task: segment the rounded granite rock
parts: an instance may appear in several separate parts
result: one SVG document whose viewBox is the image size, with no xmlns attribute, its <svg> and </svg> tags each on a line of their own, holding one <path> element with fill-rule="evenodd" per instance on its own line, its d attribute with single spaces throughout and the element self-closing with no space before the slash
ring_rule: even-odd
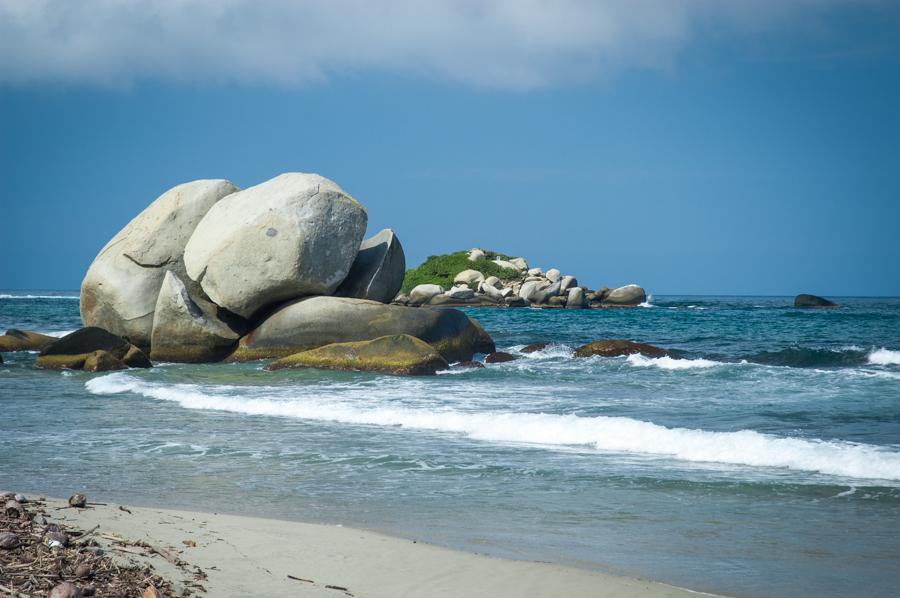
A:
<svg viewBox="0 0 900 598">
<path fill-rule="evenodd" d="M 615 339 L 606 339 L 592 342 L 577 348 L 574 353 L 574 357 L 588 357 L 593 356 L 614 357 L 638 354 L 648 357 L 654 358 L 663 357 L 668 355 L 667 351 L 649 344 L 639 343 L 627 340 Z"/>
<path fill-rule="evenodd" d="M 266 366 L 267 371 L 301 367 L 342 370 L 364 371 L 403 375 L 433 375 L 437 372 L 449 368 L 448 362 L 430 345 L 419 339 L 406 334 L 384 336 L 370 340 L 329 344 L 318 348 L 297 353 L 277 360 Z"/>
<path fill-rule="evenodd" d="M 371 300 L 389 303 L 394 300 L 402 286 L 406 269 L 404 251 L 395 233 L 390 229 L 384 229 L 372 237 L 362 242 L 348 274 L 334 294 L 340 296 Z"/>
<path fill-rule="evenodd" d="M 345 279 L 357 255 L 367 224 L 366 209 L 332 181 L 316 174 L 286 173 L 255 186 L 230 195 L 214 205 L 198 224 L 184 250 L 184 262 L 188 276 L 199 284 L 213 303 L 246 318 L 280 302 L 306 296 L 332 294 Z"/>
<path fill-rule="evenodd" d="M 331 343 L 370 340 L 383 336 L 406 334 L 422 340 L 433 347 L 449 362 L 470 360 L 477 353 L 489 353 L 495 350 L 493 341 L 477 322 L 456 309 L 440 309 L 425 307 L 409 307 L 349 298 L 319 296 L 292 301 L 278 308 L 255 329 L 243 337 L 229 360 L 238 361 L 285 356 Z"/>
<path fill-rule="evenodd" d="M 238 190 L 233 184 L 225 180 L 198 180 L 177 186 L 164 193 L 133 219 L 105 245 L 91 264 L 81 285 L 80 306 L 82 320 L 86 326 L 96 326 L 128 339 L 132 343 L 143 348 L 149 347 L 153 320 L 153 313 L 165 272 L 169 270 L 185 276 L 183 257 L 186 244 L 200 221 L 215 203 Z"/>
</svg>

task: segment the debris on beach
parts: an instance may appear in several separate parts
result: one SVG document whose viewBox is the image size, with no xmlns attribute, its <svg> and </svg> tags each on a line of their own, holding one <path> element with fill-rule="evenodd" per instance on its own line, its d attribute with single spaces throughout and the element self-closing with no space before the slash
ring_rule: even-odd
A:
<svg viewBox="0 0 900 598">
<path fill-rule="evenodd" d="M 98 528 L 86 531 L 66 525 L 51 523 L 43 499 L 21 502 L 16 500 L 16 496 L 25 499 L 20 495 L 3 495 L 6 501 L 4 510 L 0 517 L 0 594 L 16 598 L 86 598 L 94 596 L 158 598 L 184 596 L 205 590 L 197 583 L 177 594 L 169 582 L 153 572 L 152 565 L 134 563 L 128 564 L 110 557 L 97 540 Z M 200 569 L 189 566 L 164 549 L 152 547 L 144 542 L 132 542 L 116 537 L 125 551 L 135 553 L 156 552 L 168 560 L 180 562 L 180 568 L 197 580 L 206 578 Z M 85 496 L 75 494 L 69 502 L 86 505 Z"/>
</svg>

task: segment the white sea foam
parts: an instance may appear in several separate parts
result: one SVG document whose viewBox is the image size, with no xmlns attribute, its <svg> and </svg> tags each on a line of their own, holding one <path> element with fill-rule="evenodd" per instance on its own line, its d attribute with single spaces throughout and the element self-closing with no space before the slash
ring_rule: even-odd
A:
<svg viewBox="0 0 900 598">
<path fill-rule="evenodd" d="M 880 348 L 869 353 L 868 358 L 868 363 L 875 365 L 900 365 L 900 351 L 894 350 L 889 350 L 885 348 Z"/>
<path fill-rule="evenodd" d="M 645 301 L 639 304 L 639 307 L 649 308 L 656 307 L 656 306 L 652 304 L 653 296 L 652 294 L 651 294 L 647 296 Z"/>
<path fill-rule="evenodd" d="M 77 330 L 66 330 L 62 331 L 43 331 L 38 334 L 43 334 L 49 336 L 60 338 L 69 334 Z"/>
<path fill-rule="evenodd" d="M 248 387 L 207 386 L 188 384 L 168 385 L 146 381 L 126 373 L 114 373 L 88 380 L 85 385 L 89 392 L 102 395 L 130 392 L 150 398 L 175 402 L 188 409 L 208 409 L 255 415 L 281 416 L 349 424 L 386 426 L 455 433 L 477 440 L 541 445 L 549 448 L 583 446 L 606 452 L 633 453 L 677 459 L 689 462 L 708 462 L 757 467 L 777 467 L 854 478 L 900 481 L 900 453 L 872 445 L 846 442 L 771 436 L 753 431 L 719 432 L 682 428 L 668 428 L 648 422 L 624 417 L 584 417 L 573 415 L 495 411 L 468 412 L 450 408 L 394 406 L 377 401 L 364 403 L 343 398 L 346 394 L 328 396 L 300 394 L 304 390 L 273 387 L 254 387 L 250 395 Z"/>
<path fill-rule="evenodd" d="M 668 370 L 678 370 L 702 368 L 709 368 L 721 365 L 725 365 L 724 363 L 700 358 L 696 359 L 678 359 L 667 356 L 656 358 L 651 358 L 638 354 L 632 354 L 627 357 L 626 361 L 631 365 L 637 367 L 655 367 Z"/>
<path fill-rule="evenodd" d="M 78 300 L 80 296 L 43 295 L 34 295 L 28 294 L 24 295 L 4 294 L 0 294 L 0 299 L 57 299 Z"/>
</svg>

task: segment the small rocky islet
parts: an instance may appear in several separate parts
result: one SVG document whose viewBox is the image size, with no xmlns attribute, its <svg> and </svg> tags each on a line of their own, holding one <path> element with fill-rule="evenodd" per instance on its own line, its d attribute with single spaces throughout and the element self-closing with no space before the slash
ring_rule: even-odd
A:
<svg viewBox="0 0 900 598">
<path fill-rule="evenodd" d="M 368 219 L 366 208 L 330 180 L 316 174 L 286 173 L 242 191 L 227 180 L 198 180 L 179 185 L 163 193 L 110 240 L 91 263 L 80 288 L 80 313 L 85 327 L 61 338 L 12 329 L 0 338 L 0 351 L 38 351 L 37 367 L 97 371 L 152 367 L 152 362 L 212 363 L 275 359 L 266 370 L 306 367 L 356 370 L 409 375 L 433 374 L 456 363 L 476 368 L 475 355 L 485 355 L 484 363 L 504 363 L 518 356 L 497 351 L 493 339 L 476 321 L 454 307 L 525 307 L 574 309 L 632 307 L 647 301 L 645 290 L 637 284 L 592 290 L 557 269 L 530 268 L 527 260 L 477 248 L 443 256 L 431 256 L 419 267 L 406 271 L 404 250 L 396 234 L 388 228 L 364 240 Z M 666 350 L 625 340 L 601 340 L 578 348 L 573 356 L 667 355 Z M 835 306 L 822 298 L 800 295 L 796 306 Z M 543 348 L 546 342 L 523 348 L 523 355 Z"/>
</svg>

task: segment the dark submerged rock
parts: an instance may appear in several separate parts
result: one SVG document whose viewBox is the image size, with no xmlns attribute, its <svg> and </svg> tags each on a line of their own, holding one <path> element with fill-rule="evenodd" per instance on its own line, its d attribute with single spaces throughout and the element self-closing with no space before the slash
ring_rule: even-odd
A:
<svg viewBox="0 0 900 598">
<path fill-rule="evenodd" d="M 607 357 L 615 357 L 636 354 L 640 354 L 644 356 L 654 358 L 667 356 L 668 352 L 666 350 L 647 344 L 625 340 L 615 339 L 595 341 L 579 347 L 574 353 L 574 357 L 588 357 L 596 355 Z"/>
<path fill-rule="evenodd" d="M 548 347 L 552 343 L 546 342 L 540 342 L 536 343 L 530 344 L 521 349 L 520 352 L 523 353 L 528 354 L 543 350 Z"/>
<path fill-rule="evenodd" d="M 485 363 L 491 364 L 496 363 L 501 363 L 513 361 L 518 358 L 513 355 L 507 352 L 494 352 L 487 355 L 485 359 Z"/>
</svg>

